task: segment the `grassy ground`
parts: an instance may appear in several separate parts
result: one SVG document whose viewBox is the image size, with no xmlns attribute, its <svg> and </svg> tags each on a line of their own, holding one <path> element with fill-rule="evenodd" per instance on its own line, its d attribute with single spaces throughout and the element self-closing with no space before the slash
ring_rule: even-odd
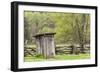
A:
<svg viewBox="0 0 100 73">
<path fill-rule="evenodd" d="M 36 61 L 34 62 L 39 61 L 48 61 L 61 60 L 74 60 L 85 59 L 89 59 L 90 58 L 90 54 L 81 54 L 77 55 L 57 55 L 53 58 L 48 59 L 44 59 L 41 55 L 40 57 L 32 56 L 34 57 L 30 56 L 24 57 L 24 61 L 27 62 L 32 62 Z"/>
</svg>

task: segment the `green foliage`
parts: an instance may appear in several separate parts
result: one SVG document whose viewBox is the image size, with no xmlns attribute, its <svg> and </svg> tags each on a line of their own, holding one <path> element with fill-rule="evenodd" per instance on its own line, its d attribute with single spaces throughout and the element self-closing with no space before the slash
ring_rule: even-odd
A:
<svg viewBox="0 0 100 73">
<path fill-rule="evenodd" d="M 43 58 L 43 55 L 41 54 L 36 54 L 35 57 L 38 58 Z"/>
<path fill-rule="evenodd" d="M 90 16 L 89 14 L 77 13 L 62 13 L 58 12 L 60 13 L 52 12 L 39 12 L 25 11 L 24 14 L 24 39 L 25 41 L 28 40 L 28 42 L 32 44 L 35 43 L 34 37 L 33 36 L 37 33 L 55 32 L 56 33 L 55 36 L 55 43 L 58 44 L 81 44 L 79 45 L 89 44 L 90 42 Z"/>
</svg>

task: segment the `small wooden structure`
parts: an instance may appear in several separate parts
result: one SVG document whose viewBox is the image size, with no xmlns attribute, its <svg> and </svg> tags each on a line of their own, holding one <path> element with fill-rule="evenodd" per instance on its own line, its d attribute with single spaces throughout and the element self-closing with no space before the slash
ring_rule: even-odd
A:
<svg viewBox="0 0 100 73">
<path fill-rule="evenodd" d="M 44 33 L 42 34 L 37 34 L 34 36 L 36 40 L 37 49 L 36 50 L 37 54 L 41 54 L 46 58 L 54 57 L 55 55 L 55 49 L 54 38 L 54 34 L 56 33 Z"/>
</svg>

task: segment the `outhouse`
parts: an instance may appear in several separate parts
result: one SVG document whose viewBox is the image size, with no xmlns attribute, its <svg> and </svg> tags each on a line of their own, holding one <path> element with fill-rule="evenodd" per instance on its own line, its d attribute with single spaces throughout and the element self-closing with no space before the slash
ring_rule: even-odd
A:
<svg viewBox="0 0 100 73">
<path fill-rule="evenodd" d="M 36 50 L 37 54 L 41 54 L 46 58 L 50 58 L 55 56 L 55 49 L 54 38 L 54 34 L 56 33 L 45 33 L 41 34 L 37 34 L 34 36 L 36 40 L 36 47 L 37 45 Z"/>
</svg>

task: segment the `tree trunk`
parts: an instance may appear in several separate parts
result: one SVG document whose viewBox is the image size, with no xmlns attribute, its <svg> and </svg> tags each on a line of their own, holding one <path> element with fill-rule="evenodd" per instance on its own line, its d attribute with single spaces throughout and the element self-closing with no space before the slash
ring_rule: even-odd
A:
<svg viewBox="0 0 100 73">
<path fill-rule="evenodd" d="M 85 53 L 84 44 L 80 44 L 81 49 L 80 50 L 81 53 Z"/>
</svg>

